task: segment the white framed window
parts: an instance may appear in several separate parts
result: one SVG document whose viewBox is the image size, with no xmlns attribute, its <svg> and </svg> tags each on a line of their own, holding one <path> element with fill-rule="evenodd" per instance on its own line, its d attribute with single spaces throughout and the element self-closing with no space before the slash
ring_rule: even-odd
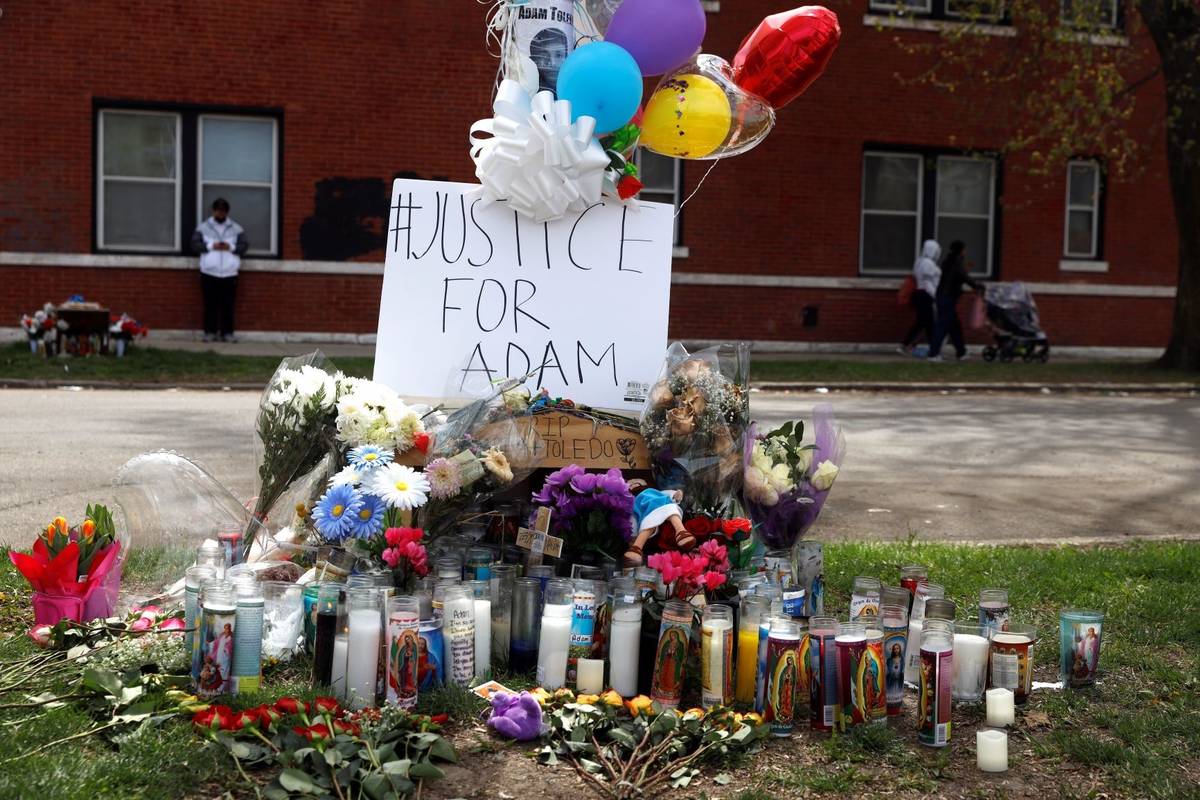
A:
<svg viewBox="0 0 1200 800">
<path fill-rule="evenodd" d="M 175 113 L 133 111 L 101 110 L 97 122 L 97 161 L 96 238 L 97 248 L 152 252 L 178 251 L 180 247 L 181 150 L 180 115 Z"/>
<path fill-rule="evenodd" d="M 1099 245 L 1101 183 L 1100 164 L 1093 160 L 1072 160 L 1068 162 L 1064 231 L 1064 256 L 1068 258 L 1091 259 L 1099 256 Z"/>
<path fill-rule="evenodd" d="M 639 171 L 639 179 L 644 185 L 637 198 L 646 201 L 668 203 L 676 208 L 676 216 L 674 220 L 673 244 L 677 246 L 681 245 L 678 211 L 681 200 L 681 160 L 653 153 L 643 148 L 638 150 L 635 162 Z"/>
<path fill-rule="evenodd" d="M 230 216 L 244 228 L 252 254 L 273 255 L 277 253 L 278 179 L 277 171 L 278 127 L 275 118 L 207 114 L 199 116 L 197 143 L 197 225 L 210 214 L 213 201 L 220 196 L 231 204 Z"/>
<path fill-rule="evenodd" d="M 993 273 L 993 249 L 995 221 L 995 195 L 996 159 L 988 157 L 952 156 L 939 156 L 937 160 L 936 203 L 934 238 L 946 248 L 951 241 L 962 240 L 967 248 L 966 261 L 974 266 L 970 270 L 974 275 L 989 276 Z"/>
<path fill-rule="evenodd" d="M 920 245 L 921 211 L 923 202 L 924 158 L 917 153 L 864 152 L 863 167 L 860 236 L 860 269 L 864 274 L 873 273 L 889 274 L 906 272 L 911 269 Z"/>
<path fill-rule="evenodd" d="M 1104 29 L 1116 30 L 1121 28 L 1121 17 L 1120 0 L 1061 0 L 1061 22 L 1067 27 L 1087 30 Z"/>
<path fill-rule="evenodd" d="M 908 3 L 904 0 L 870 0 L 869 5 L 870 10 L 902 14 L 907 13 L 925 15 L 932 13 L 932 0 L 912 0 Z"/>
</svg>

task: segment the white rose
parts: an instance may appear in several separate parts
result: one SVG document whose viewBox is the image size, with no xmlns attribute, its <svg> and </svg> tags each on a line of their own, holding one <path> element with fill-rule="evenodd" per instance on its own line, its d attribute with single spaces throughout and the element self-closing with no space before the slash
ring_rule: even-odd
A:
<svg viewBox="0 0 1200 800">
<path fill-rule="evenodd" d="M 839 467 L 828 460 L 823 460 L 817 467 L 810 479 L 810 482 L 814 488 L 819 491 L 826 491 L 830 489 L 838 475 L 839 471 Z"/>
<path fill-rule="evenodd" d="M 811 465 L 814 449 L 807 448 L 799 451 L 798 455 L 797 474 L 805 474 L 809 469 Z"/>
</svg>

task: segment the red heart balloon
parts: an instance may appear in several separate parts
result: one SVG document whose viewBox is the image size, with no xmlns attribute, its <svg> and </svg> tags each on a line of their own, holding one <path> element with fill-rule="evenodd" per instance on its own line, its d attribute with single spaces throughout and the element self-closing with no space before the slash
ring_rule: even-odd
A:
<svg viewBox="0 0 1200 800">
<path fill-rule="evenodd" d="M 733 61 L 733 79 L 738 86 L 761 97 L 777 110 L 792 101 L 807 89 L 824 71 L 840 39 L 840 27 L 835 13 L 822 6 L 805 6 L 766 17 L 743 41 Z"/>
</svg>

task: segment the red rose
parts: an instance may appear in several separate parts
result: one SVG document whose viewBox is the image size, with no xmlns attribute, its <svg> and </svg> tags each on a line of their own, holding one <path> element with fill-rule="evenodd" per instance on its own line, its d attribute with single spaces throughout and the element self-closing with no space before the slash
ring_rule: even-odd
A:
<svg viewBox="0 0 1200 800">
<path fill-rule="evenodd" d="M 333 724 L 334 730 L 338 733 L 343 733 L 358 737 L 361 733 L 361 727 L 357 724 L 341 720 L 335 720 Z"/>
<path fill-rule="evenodd" d="M 206 709 L 193 714 L 193 722 L 197 727 L 208 730 L 228 729 L 233 714 L 229 707 L 220 705 L 213 705 Z"/>
<path fill-rule="evenodd" d="M 222 724 L 222 729 L 225 730 L 235 731 L 258 726 L 260 721 L 260 717 L 256 709 L 249 709 L 235 712 L 229 720 L 229 725 Z"/>
<path fill-rule="evenodd" d="M 695 536 L 699 537 L 708 535 L 714 531 L 714 525 L 713 521 L 706 517 L 694 517 L 685 521 L 684 525 L 686 530 Z"/>
<path fill-rule="evenodd" d="M 283 715 L 270 705 L 263 704 L 253 710 L 257 716 L 262 727 L 269 730 Z"/>
<path fill-rule="evenodd" d="M 274 709 L 281 714 L 289 715 L 305 713 L 307 709 L 304 703 L 295 698 L 289 697 L 282 697 L 277 700 L 274 705 Z"/>
<path fill-rule="evenodd" d="M 413 446 L 423 454 L 427 454 L 428 449 L 431 441 L 429 434 L 425 433 L 419 433 L 414 436 L 413 442 Z"/>
<path fill-rule="evenodd" d="M 302 736 L 311 742 L 323 742 L 331 737 L 331 733 L 329 727 L 323 724 L 317 724 L 306 727 L 299 726 L 293 727 L 293 731 Z"/>
<path fill-rule="evenodd" d="M 328 713 L 336 715 L 341 711 L 340 706 L 337 700 L 332 697 L 317 697 L 313 703 L 313 709 L 319 712 Z"/>
<path fill-rule="evenodd" d="M 447 722 L 449 718 L 448 713 L 441 713 L 439 714 L 433 715 L 430 717 L 430 721 L 436 724 L 443 724 Z"/>
<path fill-rule="evenodd" d="M 618 181 L 617 188 L 618 194 L 621 200 L 626 200 L 635 195 L 642 190 L 643 186 L 642 182 L 635 177 L 629 175 L 625 175 Z"/>
<path fill-rule="evenodd" d="M 737 538 L 738 534 L 743 533 L 748 534 L 751 530 L 751 524 L 749 520 L 745 518 L 734 518 L 721 521 L 721 529 L 725 536 L 732 538 Z"/>
</svg>

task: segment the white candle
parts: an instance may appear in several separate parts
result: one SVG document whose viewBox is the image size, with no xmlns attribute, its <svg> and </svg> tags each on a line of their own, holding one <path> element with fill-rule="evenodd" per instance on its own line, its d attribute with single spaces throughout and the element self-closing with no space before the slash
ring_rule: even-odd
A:
<svg viewBox="0 0 1200 800">
<path fill-rule="evenodd" d="M 730 684 L 726 675 L 731 666 L 727 661 L 726 654 L 732 654 L 732 618 L 705 620 L 702 626 L 702 642 L 706 652 L 701 653 L 703 678 L 702 683 L 702 705 L 709 707 L 722 705 L 733 699 L 724 697 L 724 688 Z"/>
<path fill-rule="evenodd" d="M 475 673 L 475 636 L 474 599 L 468 596 L 465 589 L 454 587 L 455 591 L 447 591 L 443 609 L 445 629 L 445 647 L 448 658 L 446 669 L 447 682 L 463 686 L 469 686 Z"/>
<path fill-rule="evenodd" d="M 955 633 L 953 639 L 953 653 L 954 675 L 952 696 L 955 701 L 977 702 L 981 699 L 985 688 L 989 649 L 988 640 L 983 636 L 972 634 Z"/>
<path fill-rule="evenodd" d="M 577 661 L 577 692 L 583 694 L 598 694 L 603 691 L 604 665 L 603 660 L 582 658 Z"/>
<path fill-rule="evenodd" d="M 510 652 L 511 617 L 505 616 L 501 618 L 493 617 L 491 621 L 491 642 L 493 649 L 492 656 L 494 661 L 500 662 L 508 660 Z"/>
<path fill-rule="evenodd" d="M 993 730 L 978 730 L 977 735 L 977 765 L 980 770 L 986 772 L 1005 772 L 1008 768 L 1008 737 L 1005 732 Z"/>
<path fill-rule="evenodd" d="M 641 605 L 615 609 L 610 628 L 609 653 L 610 665 L 610 682 L 613 689 L 624 698 L 632 697 L 638 693 L 637 676 L 641 634 Z"/>
<path fill-rule="evenodd" d="M 485 678 L 490 669 L 492 628 L 491 619 L 491 600 L 475 598 L 474 603 L 475 637 L 474 643 L 475 653 L 475 676 L 480 679 Z"/>
<path fill-rule="evenodd" d="M 357 709 L 373 706 L 377 681 L 382 621 L 378 609 L 358 608 L 350 611 L 345 680 L 345 688 L 350 706 Z"/>
<path fill-rule="evenodd" d="M 331 676 L 331 686 L 333 697 L 340 699 L 345 699 L 345 685 L 347 662 L 348 634 L 340 633 L 335 636 L 334 643 Z"/>
<path fill-rule="evenodd" d="M 987 725 L 994 727 L 1002 727 L 1015 724 L 1014 695 L 1012 690 L 1005 688 L 987 689 L 986 696 L 986 709 Z"/>
<path fill-rule="evenodd" d="M 544 608 L 541 627 L 537 672 L 538 683 L 545 689 L 556 689 L 565 685 L 567 660 L 570 638 L 573 604 L 554 605 L 548 604 Z"/>
<path fill-rule="evenodd" d="M 921 664 L 920 651 L 923 624 L 923 620 L 910 620 L 906 651 L 906 661 L 904 675 L 904 681 L 908 684 L 916 685 Z"/>
</svg>

